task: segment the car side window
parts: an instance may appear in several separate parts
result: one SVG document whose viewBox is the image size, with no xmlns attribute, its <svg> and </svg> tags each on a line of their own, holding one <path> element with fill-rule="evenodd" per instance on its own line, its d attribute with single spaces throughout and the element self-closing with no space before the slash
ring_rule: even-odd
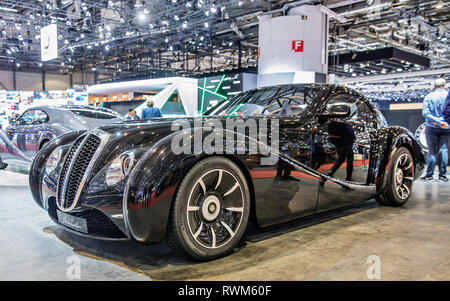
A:
<svg viewBox="0 0 450 301">
<path fill-rule="evenodd" d="M 33 119 L 35 114 L 35 110 L 26 110 L 18 119 L 18 124 L 24 125 L 28 124 L 32 124 L 31 123 Z"/>
<path fill-rule="evenodd" d="M 18 123 L 22 125 L 41 124 L 47 122 L 49 119 L 48 115 L 43 111 L 41 110 L 36 110 L 32 109 L 34 110 L 29 110 L 24 112 L 18 119 Z"/>
<path fill-rule="evenodd" d="M 328 111 L 332 111 L 334 107 L 344 106 L 348 106 L 350 109 L 350 115 L 345 119 L 350 123 L 359 131 L 366 131 L 375 127 L 374 122 L 375 122 L 372 110 L 370 108 L 360 96 L 342 93 L 331 96 L 330 98 L 326 103 L 325 107 L 322 109 L 322 113 Z"/>
<path fill-rule="evenodd" d="M 359 101 L 358 102 L 358 111 L 359 119 L 364 122 L 365 126 L 366 124 L 366 129 L 370 130 L 376 128 L 377 126 L 377 122 L 374 113 L 368 105 L 362 100 L 361 100 Z"/>
<path fill-rule="evenodd" d="M 45 123 L 49 121 L 49 116 L 44 111 L 40 110 L 36 110 L 35 116 L 34 123 Z"/>
</svg>

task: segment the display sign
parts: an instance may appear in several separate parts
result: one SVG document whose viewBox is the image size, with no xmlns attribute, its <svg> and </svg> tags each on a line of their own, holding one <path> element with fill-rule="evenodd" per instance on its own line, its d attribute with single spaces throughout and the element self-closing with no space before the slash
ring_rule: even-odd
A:
<svg viewBox="0 0 450 301">
<path fill-rule="evenodd" d="M 292 51 L 295 52 L 303 52 L 304 50 L 304 41 L 302 40 L 293 40 L 292 43 Z"/>
<path fill-rule="evenodd" d="M 57 26 L 56 24 L 52 24 L 45 27 L 41 28 L 41 60 L 44 61 L 48 61 L 54 59 L 58 57 L 58 47 L 57 30 Z"/>
<path fill-rule="evenodd" d="M 241 72 L 237 74 L 233 74 L 208 77 L 202 78 L 198 80 L 198 111 L 200 115 L 205 112 L 220 102 L 224 101 L 230 97 L 243 91 L 243 76 Z"/>
</svg>

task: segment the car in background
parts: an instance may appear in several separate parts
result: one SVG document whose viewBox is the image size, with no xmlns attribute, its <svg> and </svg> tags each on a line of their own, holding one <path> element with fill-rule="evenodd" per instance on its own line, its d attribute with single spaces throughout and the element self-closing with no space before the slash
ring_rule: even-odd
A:
<svg viewBox="0 0 450 301">
<path fill-rule="evenodd" d="M 13 118 L 9 120 L 9 125 L 6 129 L 6 135 L 0 135 L 0 151 L 1 155 L 4 160 L 13 159 L 19 159 L 22 161 L 31 161 L 39 150 L 47 143 L 59 136 L 70 132 L 79 131 L 83 131 L 110 123 L 123 121 L 123 116 L 114 111 L 103 108 L 97 108 L 86 106 L 65 105 L 63 106 L 38 106 L 27 109 L 17 118 Z"/>
</svg>

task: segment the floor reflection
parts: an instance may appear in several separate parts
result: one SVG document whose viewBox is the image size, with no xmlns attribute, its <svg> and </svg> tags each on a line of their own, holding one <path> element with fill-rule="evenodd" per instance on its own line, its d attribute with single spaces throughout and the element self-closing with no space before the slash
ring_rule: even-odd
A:
<svg viewBox="0 0 450 301">
<path fill-rule="evenodd" d="M 66 231 L 61 227 L 56 225 L 47 227 L 43 231 L 51 232 L 60 240 L 73 248 L 75 253 L 79 255 L 109 262 L 146 275 L 153 280 L 186 280 L 213 276 L 240 271 L 244 267 L 251 267 L 280 256 L 280 253 L 266 252 L 271 238 L 282 238 L 283 234 L 293 233 L 316 225 L 375 208 L 379 206 L 374 200 L 351 206 L 277 225 L 262 229 L 253 223 L 249 223 L 244 239 L 231 255 L 211 262 L 197 262 L 175 253 L 163 243 L 155 245 L 147 245 L 131 241 L 107 241 L 91 239 Z M 288 240 L 282 243 L 284 252 L 288 252 L 298 247 L 298 243 Z M 304 233 L 305 242 L 315 239 L 314 235 Z M 354 220 L 351 224 L 359 224 L 361 220 Z M 330 234 L 338 229 L 329 229 Z M 257 242 L 265 242 L 258 246 Z M 298 235 L 302 235 L 301 231 Z"/>
</svg>

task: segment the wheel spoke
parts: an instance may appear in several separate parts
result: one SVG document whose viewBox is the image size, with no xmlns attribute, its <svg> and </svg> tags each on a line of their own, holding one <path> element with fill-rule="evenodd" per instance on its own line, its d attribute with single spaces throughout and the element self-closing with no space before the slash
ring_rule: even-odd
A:
<svg viewBox="0 0 450 301">
<path fill-rule="evenodd" d="M 409 189 L 407 186 L 408 185 L 403 184 L 399 187 L 403 187 L 404 190 L 406 190 L 406 196 L 410 194 L 410 190 Z"/>
<path fill-rule="evenodd" d="M 201 208 L 199 206 L 188 206 L 188 211 L 197 211 Z"/>
<path fill-rule="evenodd" d="M 195 234 L 194 233 L 194 238 L 197 238 L 201 232 L 203 228 L 203 222 L 201 222 L 199 227 Z"/>
<path fill-rule="evenodd" d="M 206 194 L 206 187 L 204 183 L 202 177 L 198 182 L 201 187 L 203 191 L 203 194 Z"/>
<path fill-rule="evenodd" d="M 415 179 L 412 177 L 406 177 L 405 175 L 404 179 L 412 181 Z"/>
<path fill-rule="evenodd" d="M 224 227 L 229 233 L 232 238 L 235 234 L 232 230 L 225 222 L 221 221 L 220 221 L 221 223 Z"/>
<path fill-rule="evenodd" d="M 412 166 L 412 162 L 409 162 L 408 166 L 404 167 L 404 170 L 409 170 Z"/>
<path fill-rule="evenodd" d="M 219 173 L 216 185 L 214 189 L 216 190 L 219 186 L 221 182 L 223 173 L 223 170 L 219 170 Z"/>
<path fill-rule="evenodd" d="M 243 212 L 243 207 L 229 207 L 224 209 L 227 209 L 225 210 L 236 212 Z"/>
<path fill-rule="evenodd" d="M 225 192 L 223 196 L 227 196 L 231 194 L 235 190 L 239 187 L 239 183 L 237 181 L 234 186 L 230 188 L 227 192 Z"/>
<path fill-rule="evenodd" d="M 212 248 L 215 248 L 216 246 L 216 234 L 213 228 L 211 227 L 210 226 L 210 230 L 212 238 Z"/>
</svg>

